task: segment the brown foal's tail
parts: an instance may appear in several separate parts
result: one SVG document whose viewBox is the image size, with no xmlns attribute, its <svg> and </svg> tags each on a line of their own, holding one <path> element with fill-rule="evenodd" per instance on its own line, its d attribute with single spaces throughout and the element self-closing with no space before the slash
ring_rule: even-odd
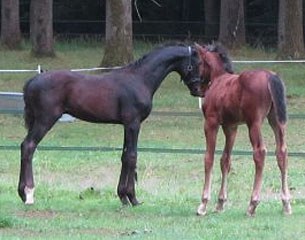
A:
<svg viewBox="0 0 305 240">
<path fill-rule="evenodd" d="M 287 122 L 287 118 L 286 101 L 286 94 L 285 87 L 283 82 L 277 75 L 273 74 L 271 74 L 269 78 L 268 86 L 271 94 L 273 103 L 278 121 L 283 124 Z"/>
<path fill-rule="evenodd" d="M 29 86 L 31 83 L 36 77 L 33 78 L 27 81 L 23 88 L 23 97 L 25 106 L 24 107 L 24 114 L 25 126 L 27 129 L 31 129 L 34 123 L 34 110 L 33 112 L 31 101 L 29 95 Z"/>
</svg>

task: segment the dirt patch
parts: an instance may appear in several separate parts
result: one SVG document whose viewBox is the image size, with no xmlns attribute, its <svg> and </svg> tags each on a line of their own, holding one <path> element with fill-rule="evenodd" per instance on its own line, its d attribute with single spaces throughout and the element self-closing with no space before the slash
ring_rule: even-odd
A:
<svg viewBox="0 0 305 240">
<path fill-rule="evenodd" d="M 6 235 L 9 236 L 19 236 L 14 238 L 19 239 L 21 238 L 24 239 L 29 238 L 29 239 L 33 238 L 37 238 L 40 234 L 37 233 L 37 232 L 25 229 L 11 229 L 5 228 L 7 229 L 1 229 L 1 237 L 5 238 Z M 7 237 L 9 238 L 11 237 Z"/>
<path fill-rule="evenodd" d="M 58 214 L 54 211 L 50 210 L 30 210 L 26 211 L 18 212 L 15 214 L 19 217 L 26 218 L 36 218 L 47 219 L 51 219 L 55 218 Z"/>
<path fill-rule="evenodd" d="M 104 236 L 106 235 L 110 236 L 119 235 L 118 231 L 114 230 L 115 229 L 103 228 L 98 228 L 96 229 L 83 229 L 79 231 L 79 233 L 88 235 Z"/>
<path fill-rule="evenodd" d="M 267 201 L 275 200 L 279 200 L 281 199 L 281 195 L 280 190 L 278 191 L 274 191 L 273 189 L 269 188 L 270 189 L 266 189 L 266 191 L 262 192 L 261 197 L 262 200 Z M 290 192 L 292 199 L 304 199 L 305 193 L 305 187 L 301 188 L 295 189 L 293 189 L 290 190 Z"/>
<path fill-rule="evenodd" d="M 108 186 L 112 186 L 115 187 L 117 183 L 119 176 L 119 167 L 112 167 L 103 166 L 99 167 L 89 167 L 86 169 L 77 169 L 74 173 L 68 172 L 53 172 L 45 168 L 37 177 L 37 187 L 39 184 L 39 182 L 43 182 L 49 185 L 54 186 L 61 186 L 67 189 L 78 191 L 81 191 L 88 188 L 101 189 Z"/>
<path fill-rule="evenodd" d="M 8 228 L 4 229 L 1 229 L 1 234 L 3 234 L 3 237 L 8 236 L 17 236 L 18 240 L 20 238 L 19 237 L 23 239 L 37 239 L 35 238 L 44 239 L 53 239 L 55 235 L 56 237 L 54 238 L 66 239 L 68 235 L 69 237 L 73 236 L 70 231 L 72 231 L 70 229 L 62 230 L 57 231 L 48 229 L 49 230 L 43 231 L 37 231 L 26 229 L 17 229 Z M 86 235 L 93 237 L 91 236 L 118 236 L 121 234 L 117 231 L 106 228 L 99 228 L 97 229 L 73 229 L 73 233 L 76 235 L 80 234 L 85 236 Z"/>
</svg>

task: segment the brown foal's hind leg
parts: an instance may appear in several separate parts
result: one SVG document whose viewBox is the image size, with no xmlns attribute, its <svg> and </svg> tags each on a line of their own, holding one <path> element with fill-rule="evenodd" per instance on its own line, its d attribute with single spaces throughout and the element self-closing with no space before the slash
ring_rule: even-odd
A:
<svg viewBox="0 0 305 240">
<path fill-rule="evenodd" d="M 276 147 L 276 155 L 278 164 L 281 174 L 282 189 L 281 190 L 281 197 L 283 205 L 283 212 L 288 215 L 292 213 L 290 202 L 291 197 L 290 192 L 288 186 L 288 157 L 287 148 L 285 140 L 285 132 L 286 126 L 285 124 L 281 124 L 277 121 L 273 115 L 269 115 L 268 118 L 269 123 L 273 130 L 275 135 Z"/>
<path fill-rule="evenodd" d="M 252 194 L 247 213 L 248 216 L 254 216 L 256 208 L 260 201 L 260 196 L 262 184 L 263 171 L 266 152 L 266 149 L 262 139 L 261 132 L 261 122 L 257 122 L 247 127 L 249 128 L 249 135 L 253 150 L 253 158 L 255 165 L 255 175 Z"/>
<path fill-rule="evenodd" d="M 206 153 L 204 158 L 205 176 L 204 184 L 201 203 L 198 208 L 197 211 L 197 215 L 201 216 L 206 215 L 207 211 L 207 204 L 210 199 L 211 191 L 212 171 L 214 159 L 214 156 L 216 141 L 217 134 L 219 126 L 218 124 L 212 123 L 206 120 L 204 126 L 205 135 L 206 139 Z"/>
<path fill-rule="evenodd" d="M 223 131 L 225 135 L 226 140 L 225 145 L 221 159 L 220 164 L 221 168 L 222 176 L 221 186 L 218 198 L 218 202 L 216 206 L 216 212 L 220 212 L 224 210 L 224 205 L 227 200 L 227 180 L 230 169 L 231 163 L 231 153 L 234 143 L 237 131 L 237 126 L 232 126 L 234 127 L 223 127 Z"/>
</svg>

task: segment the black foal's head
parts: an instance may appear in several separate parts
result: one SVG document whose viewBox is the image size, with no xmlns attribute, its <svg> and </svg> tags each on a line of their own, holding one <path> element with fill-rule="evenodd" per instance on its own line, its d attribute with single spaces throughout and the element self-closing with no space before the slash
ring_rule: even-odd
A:
<svg viewBox="0 0 305 240">
<path fill-rule="evenodd" d="M 189 88 L 191 95 L 196 96 L 203 96 L 202 89 L 201 91 L 202 80 L 200 76 L 199 67 L 199 58 L 198 54 L 196 50 L 193 46 L 186 46 L 186 55 L 183 59 L 180 67 L 179 72 L 181 76 L 181 79 L 185 85 Z"/>
</svg>

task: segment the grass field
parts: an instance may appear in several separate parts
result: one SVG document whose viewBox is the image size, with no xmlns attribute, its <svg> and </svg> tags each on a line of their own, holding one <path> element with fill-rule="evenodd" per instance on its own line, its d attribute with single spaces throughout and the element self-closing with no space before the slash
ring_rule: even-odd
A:
<svg viewBox="0 0 305 240">
<path fill-rule="evenodd" d="M 254 218 L 248 218 L 245 214 L 251 192 L 254 168 L 250 155 L 234 155 L 232 170 L 229 179 L 229 200 L 224 213 L 218 214 L 213 212 L 220 184 L 219 155 L 215 159 L 212 194 L 207 217 L 197 217 L 195 213 L 200 200 L 203 175 L 203 154 L 164 153 L 140 151 L 138 155 L 138 172 L 137 197 L 144 203 L 137 207 L 122 207 L 116 194 L 116 190 L 120 169 L 120 151 L 50 151 L 38 150 L 34 157 L 34 172 L 36 184 L 36 203 L 32 206 L 24 206 L 16 193 L 20 160 L 20 151 L 0 149 L 0 239 L 305 239 L 305 166 L 304 157 L 289 157 L 289 183 L 293 197 L 293 215 L 283 217 L 279 193 L 280 185 L 279 171 L 274 156 L 267 156 L 261 202 Z M 142 125 L 139 141 L 139 148 L 192 149 L 205 149 L 201 117 L 186 116 L 162 116 L 153 113 Z M 27 45 L 24 50 L 13 53 L 0 49 L 0 69 L 36 68 L 37 63 L 48 69 L 69 68 L 85 68 L 99 65 L 102 55 L 102 47 L 97 43 L 72 42 L 57 44 L 57 59 L 36 59 L 29 56 Z M 122 126 L 90 124 L 78 120 L 72 123 L 58 123 L 42 141 L 41 146 L 100 146 L 120 148 L 122 144 L 123 132 Z M 154 111 L 189 112 L 198 112 L 198 100 L 190 96 L 186 87 L 181 84 L 176 74 L 170 74 L 155 95 L 154 104 Z M 279 73 L 285 81 L 287 88 L 289 114 L 304 114 L 305 92 L 304 83 L 305 69 L 302 64 L 256 65 L 240 65 L 236 69 L 267 67 Z M 22 115 L 0 115 L 0 146 L 19 146 L 25 134 Z M 305 140 L 305 119 L 290 119 L 287 131 L 287 141 L 290 152 L 304 152 Z M 21 91 L 24 82 L 31 74 L 5 74 L 0 77 L 0 91 Z M 233 52 L 234 59 L 273 59 L 275 54 L 249 48 Z M 240 126 L 234 150 L 251 151 L 246 127 Z M 274 140 L 269 127 L 265 124 L 262 131 L 270 154 L 274 152 Z M 137 58 L 154 47 L 148 43 L 135 43 L 135 57 Z M 224 138 L 219 132 L 217 149 L 222 150 Z"/>
</svg>

